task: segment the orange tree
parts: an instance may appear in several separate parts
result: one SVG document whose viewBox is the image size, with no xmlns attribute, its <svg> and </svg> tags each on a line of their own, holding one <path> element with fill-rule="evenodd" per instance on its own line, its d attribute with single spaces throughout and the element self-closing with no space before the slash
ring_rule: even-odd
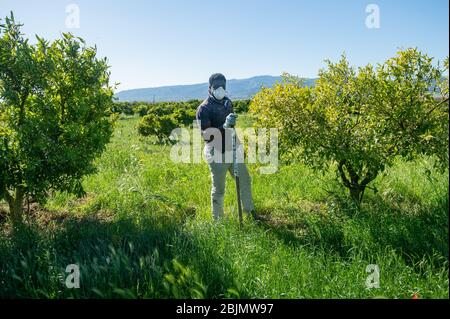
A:
<svg viewBox="0 0 450 319">
<path fill-rule="evenodd" d="M 113 92 L 109 85 L 109 73 L 106 59 L 97 59 L 95 48 L 87 47 L 83 40 L 68 34 L 63 34 L 62 38 L 51 43 L 37 37 L 37 45 L 31 45 L 20 32 L 20 25 L 15 22 L 12 13 L 0 26 L 0 198 L 7 201 L 11 218 L 14 224 L 22 220 L 24 199 L 29 196 L 38 201 L 44 201 L 50 190 L 67 191 L 79 195 L 83 193 L 81 178 L 85 175 L 94 171 L 93 160 L 101 154 L 112 133 L 112 120 L 105 116 L 112 103 Z"/>
<path fill-rule="evenodd" d="M 431 58 L 415 49 L 401 51 L 394 57 L 376 67 L 369 65 L 356 69 L 350 66 L 344 55 L 338 63 L 327 62 L 327 68 L 320 71 L 315 87 L 302 87 L 301 82 L 290 76 L 285 76 L 285 81 L 272 88 L 263 89 L 252 101 L 250 109 L 258 118 L 257 125 L 261 127 L 276 127 L 280 129 L 280 153 L 292 155 L 316 169 L 325 170 L 333 163 L 337 164 L 337 172 L 343 184 L 349 191 L 352 199 L 359 204 L 368 185 L 381 172 L 393 163 L 393 159 L 397 156 L 410 160 L 421 154 L 436 155 L 443 167 L 448 166 L 448 77 L 444 75 L 448 67 L 448 57 L 443 67 L 433 65 Z"/>
</svg>

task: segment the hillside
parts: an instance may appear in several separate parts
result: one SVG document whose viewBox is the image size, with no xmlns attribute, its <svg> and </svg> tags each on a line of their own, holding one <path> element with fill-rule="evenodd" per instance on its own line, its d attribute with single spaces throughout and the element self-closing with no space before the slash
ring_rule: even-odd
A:
<svg viewBox="0 0 450 319">
<path fill-rule="evenodd" d="M 194 99 L 204 99 L 207 93 L 208 87 L 208 83 L 202 83 L 200 84 L 187 85 L 165 86 L 161 87 L 137 89 L 121 91 L 116 94 L 116 98 L 120 101 L 124 101 L 131 102 L 136 101 L 151 102 L 184 101 Z M 276 83 L 281 81 L 281 77 L 271 76 L 257 76 L 246 79 L 230 79 L 227 83 L 227 89 L 231 98 L 234 99 L 246 99 L 250 98 L 258 92 L 261 87 L 271 87 Z M 309 86 L 314 84 L 315 79 L 305 79 L 305 84 Z"/>
</svg>

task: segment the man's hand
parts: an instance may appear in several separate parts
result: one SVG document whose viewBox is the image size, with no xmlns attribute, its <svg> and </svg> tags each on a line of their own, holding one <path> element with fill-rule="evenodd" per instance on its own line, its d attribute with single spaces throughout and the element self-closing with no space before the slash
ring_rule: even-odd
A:
<svg viewBox="0 0 450 319">
<path fill-rule="evenodd" d="M 236 124 L 236 120 L 238 116 L 237 114 L 233 113 L 232 113 L 228 115 L 223 126 L 225 128 L 234 128 Z"/>
</svg>

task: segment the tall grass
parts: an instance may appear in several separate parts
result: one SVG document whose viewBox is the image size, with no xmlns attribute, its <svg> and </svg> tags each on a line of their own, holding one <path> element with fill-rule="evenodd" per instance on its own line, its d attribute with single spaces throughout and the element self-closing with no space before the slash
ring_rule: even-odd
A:
<svg viewBox="0 0 450 319">
<path fill-rule="evenodd" d="M 127 118 L 119 122 L 113 140 L 97 163 L 98 172 L 83 181 L 88 196 L 82 200 L 62 193 L 55 193 L 44 207 L 34 205 L 26 228 L 14 237 L 8 231 L 8 222 L 2 219 L 0 239 L 0 297 L 5 298 L 240 298 L 410 298 L 414 293 L 423 298 L 448 298 L 448 171 L 442 173 L 432 170 L 432 159 L 424 158 L 407 164 L 399 160 L 394 167 L 378 177 L 359 210 L 351 205 L 332 171 L 322 176 L 299 164 L 283 166 L 276 175 L 260 175 L 256 167 L 250 166 L 257 209 L 264 221 L 247 221 L 241 230 L 236 220 L 235 190 L 231 178 L 228 179 L 225 206 L 227 217 L 219 222 L 212 222 L 210 207 L 210 176 L 206 164 L 176 164 L 169 159 L 170 148 L 139 138 L 136 132 L 137 118 Z M 68 264 L 79 264 L 81 272 L 80 289 L 69 289 L 64 285 Z M 380 267 L 380 288 L 366 289 L 366 266 L 375 263 Z M 240 119 L 246 125 L 251 125 L 251 119 L 245 116 Z"/>
</svg>

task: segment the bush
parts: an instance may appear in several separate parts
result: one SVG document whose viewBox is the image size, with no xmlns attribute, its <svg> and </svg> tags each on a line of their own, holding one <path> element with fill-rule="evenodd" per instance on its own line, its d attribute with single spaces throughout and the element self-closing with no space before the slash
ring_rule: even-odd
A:
<svg viewBox="0 0 450 319">
<path fill-rule="evenodd" d="M 148 107 L 145 105 L 140 105 L 138 112 L 139 116 L 142 117 L 148 114 Z"/>
<path fill-rule="evenodd" d="M 179 123 L 173 115 L 168 115 L 158 116 L 154 114 L 148 114 L 142 118 L 138 125 L 138 131 L 140 135 L 145 136 L 156 136 L 161 144 L 170 141 L 170 135 L 173 129 L 179 127 Z"/>
<path fill-rule="evenodd" d="M 196 110 L 194 110 L 186 108 L 179 108 L 174 112 L 174 116 L 177 120 L 178 122 L 184 126 L 192 126 L 193 122 L 195 119 L 196 114 Z"/>
<path fill-rule="evenodd" d="M 392 164 L 395 157 L 400 155 L 409 161 L 421 154 L 434 155 L 439 158 L 442 167 L 448 166 L 448 78 L 443 78 L 448 67 L 448 57 L 444 69 L 432 65 L 432 59 L 415 49 L 408 49 L 375 68 L 370 65 L 354 70 L 344 56 L 338 63 L 327 62 L 327 69 L 320 71 L 318 80 L 314 88 L 302 87 L 298 81 L 287 80 L 271 89 L 264 89 L 256 95 L 251 105 L 251 110 L 258 118 L 258 125 L 264 127 L 275 127 L 282 128 L 280 135 L 281 140 L 280 151 L 284 153 L 292 153 L 314 168 L 324 170 L 332 163 L 337 163 L 339 177 L 355 202 L 360 204 L 366 187 L 379 173 Z M 438 93 L 445 96 L 447 103 L 436 102 L 435 97 Z"/>
<path fill-rule="evenodd" d="M 182 126 L 188 127 L 192 125 L 195 119 L 196 111 L 201 102 L 197 100 L 193 100 L 186 102 L 163 102 L 152 104 L 148 104 L 147 113 L 140 122 L 138 126 L 138 132 L 143 136 L 157 136 L 160 142 L 167 142 L 173 129 Z"/>
<path fill-rule="evenodd" d="M 236 100 L 238 101 L 233 101 L 233 106 L 234 112 L 239 113 L 247 113 L 249 110 L 249 108 L 251 100 Z"/>
<path fill-rule="evenodd" d="M 133 107 L 130 105 L 125 105 L 122 109 L 122 113 L 126 115 L 131 116 L 135 114 Z"/>
<path fill-rule="evenodd" d="M 23 200 L 28 196 L 41 201 L 45 200 L 49 191 L 54 190 L 66 191 L 80 195 L 84 193 L 81 183 L 82 176 L 94 172 L 93 160 L 102 153 L 112 134 L 112 120 L 105 116 L 112 105 L 113 92 L 109 84 L 109 70 L 106 59 L 97 59 L 95 48 L 86 47 L 84 41 L 69 34 L 63 34 L 62 38 L 50 43 L 38 37 L 37 45 L 30 45 L 20 32 L 20 25 L 16 23 L 11 12 L 11 17 L 6 19 L 4 25 L 0 25 L 0 102 L 0 199 L 6 200 L 9 205 L 9 212 L 13 223 L 22 222 Z"/>
</svg>

